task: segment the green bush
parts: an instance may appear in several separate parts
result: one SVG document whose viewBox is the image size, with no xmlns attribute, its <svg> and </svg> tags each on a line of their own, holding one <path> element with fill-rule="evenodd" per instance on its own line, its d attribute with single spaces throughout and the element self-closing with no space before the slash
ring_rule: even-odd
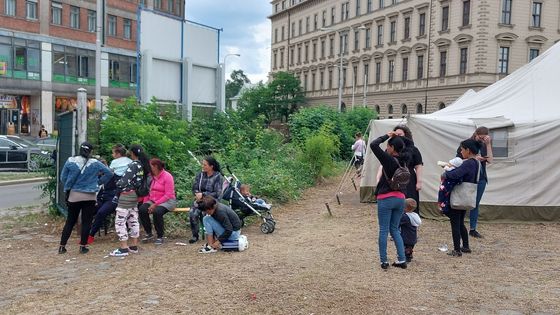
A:
<svg viewBox="0 0 560 315">
<path fill-rule="evenodd" d="M 334 157 L 339 151 L 340 142 L 339 138 L 332 133 L 332 123 L 328 123 L 321 127 L 318 133 L 309 137 L 309 138 L 305 140 L 303 153 L 300 157 L 301 162 L 308 164 L 311 173 L 315 179 L 320 179 L 327 176 L 332 175 L 335 167 Z"/>
</svg>

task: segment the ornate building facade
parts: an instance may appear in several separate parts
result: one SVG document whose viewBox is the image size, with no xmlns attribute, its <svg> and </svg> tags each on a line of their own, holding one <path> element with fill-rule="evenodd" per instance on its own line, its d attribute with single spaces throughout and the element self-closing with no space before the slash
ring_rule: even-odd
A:
<svg viewBox="0 0 560 315">
<path fill-rule="evenodd" d="M 343 107 L 367 106 L 376 110 L 381 118 L 397 118 L 410 114 L 435 112 L 451 103 L 469 89 L 479 90 L 491 84 L 529 62 L 560 39 L 560 1 L 536 0 L 272 0 L 271 27 L 271 75 L 279 71 L 289 71 L 299 77 L 310 105 L 325 104 L 338 107 L 339 82 L 342 82 L 342 95 Z M 340 62 L 341 51 L 343 67 L 341 71 Z"/>
</svg>

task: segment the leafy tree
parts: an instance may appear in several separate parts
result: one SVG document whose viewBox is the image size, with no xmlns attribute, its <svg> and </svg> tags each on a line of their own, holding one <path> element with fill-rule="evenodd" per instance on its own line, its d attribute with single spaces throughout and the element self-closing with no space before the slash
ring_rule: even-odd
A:
<svg viewBox="0 0 560 315">
<path fill-rule="evenodd" d="M 231 74 L 229 79 L 226 82 L 225 92 L 226 96 L 226 100 L 228 100 L 233 97 L 237 95 L 241 89 L 245 84 L 251 83 L 249 78 L 244 74 L 243 70 L 234 70 Z"/>
<path fill-rule="evenodd" d="M 268 86 L 261 83 L 256 86 L 244 92 L 239 101 L 240 112 L 245 119 L 251 121 L 255 120 L 258 116 L 264 116 L 264 123 L 267 125 L 275 119 L 276 115 L 272 100 L 271 91 Z"/>
<path fill-rule="evenodd" d="M 286 72 L 279 72 L 274 74 L 274 78 L 268 87 L 271 91 L 277 118 L 282 118 L 287 122 L 289 115 L 297 111 L 298 105 L 305 103 L 305 97 L 302 89 L 300 80 L 290 73 Z"/>
</svg>

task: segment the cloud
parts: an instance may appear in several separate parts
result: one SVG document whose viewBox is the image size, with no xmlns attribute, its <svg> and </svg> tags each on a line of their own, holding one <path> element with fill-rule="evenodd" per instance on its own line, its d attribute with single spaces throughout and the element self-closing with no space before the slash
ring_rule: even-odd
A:
<svg viewBox="0 0 560 315">
<path fill-rule="evenodd" d="M 242 69 L 252 82 L 265 81 L 270 70 L 270 42 L 271 38 L 270 21 L 266 18 L 270 13 L 271 7 L 268 0 L 187 0 L 186 7 L 186 15 L 189 20 L 224 30 L 220 35 L 220 42 L 221 46 L 220 55 L 221 63 L 226 55 L 232 53 L 239 53 L 240 57 L 228 56 L 226 62 L 226 72 L 228 77 L 232 70 Z"/>
</svg>

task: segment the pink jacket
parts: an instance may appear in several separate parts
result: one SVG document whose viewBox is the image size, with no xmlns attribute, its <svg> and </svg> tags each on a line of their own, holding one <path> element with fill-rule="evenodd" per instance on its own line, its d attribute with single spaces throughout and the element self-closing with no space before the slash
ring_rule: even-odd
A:
<svg viewBox="0 0 560 315">
<path fill-rule="evenodd" d="M 171 174 L 165 170 L 162 170 L 158 176 L 152 176 L 152 178 L 149 195 L 144 201 L 152 200 L 157 206 L 171 199 L 176 199 L 174 183 L 174 180 Z"/>
</svg>

